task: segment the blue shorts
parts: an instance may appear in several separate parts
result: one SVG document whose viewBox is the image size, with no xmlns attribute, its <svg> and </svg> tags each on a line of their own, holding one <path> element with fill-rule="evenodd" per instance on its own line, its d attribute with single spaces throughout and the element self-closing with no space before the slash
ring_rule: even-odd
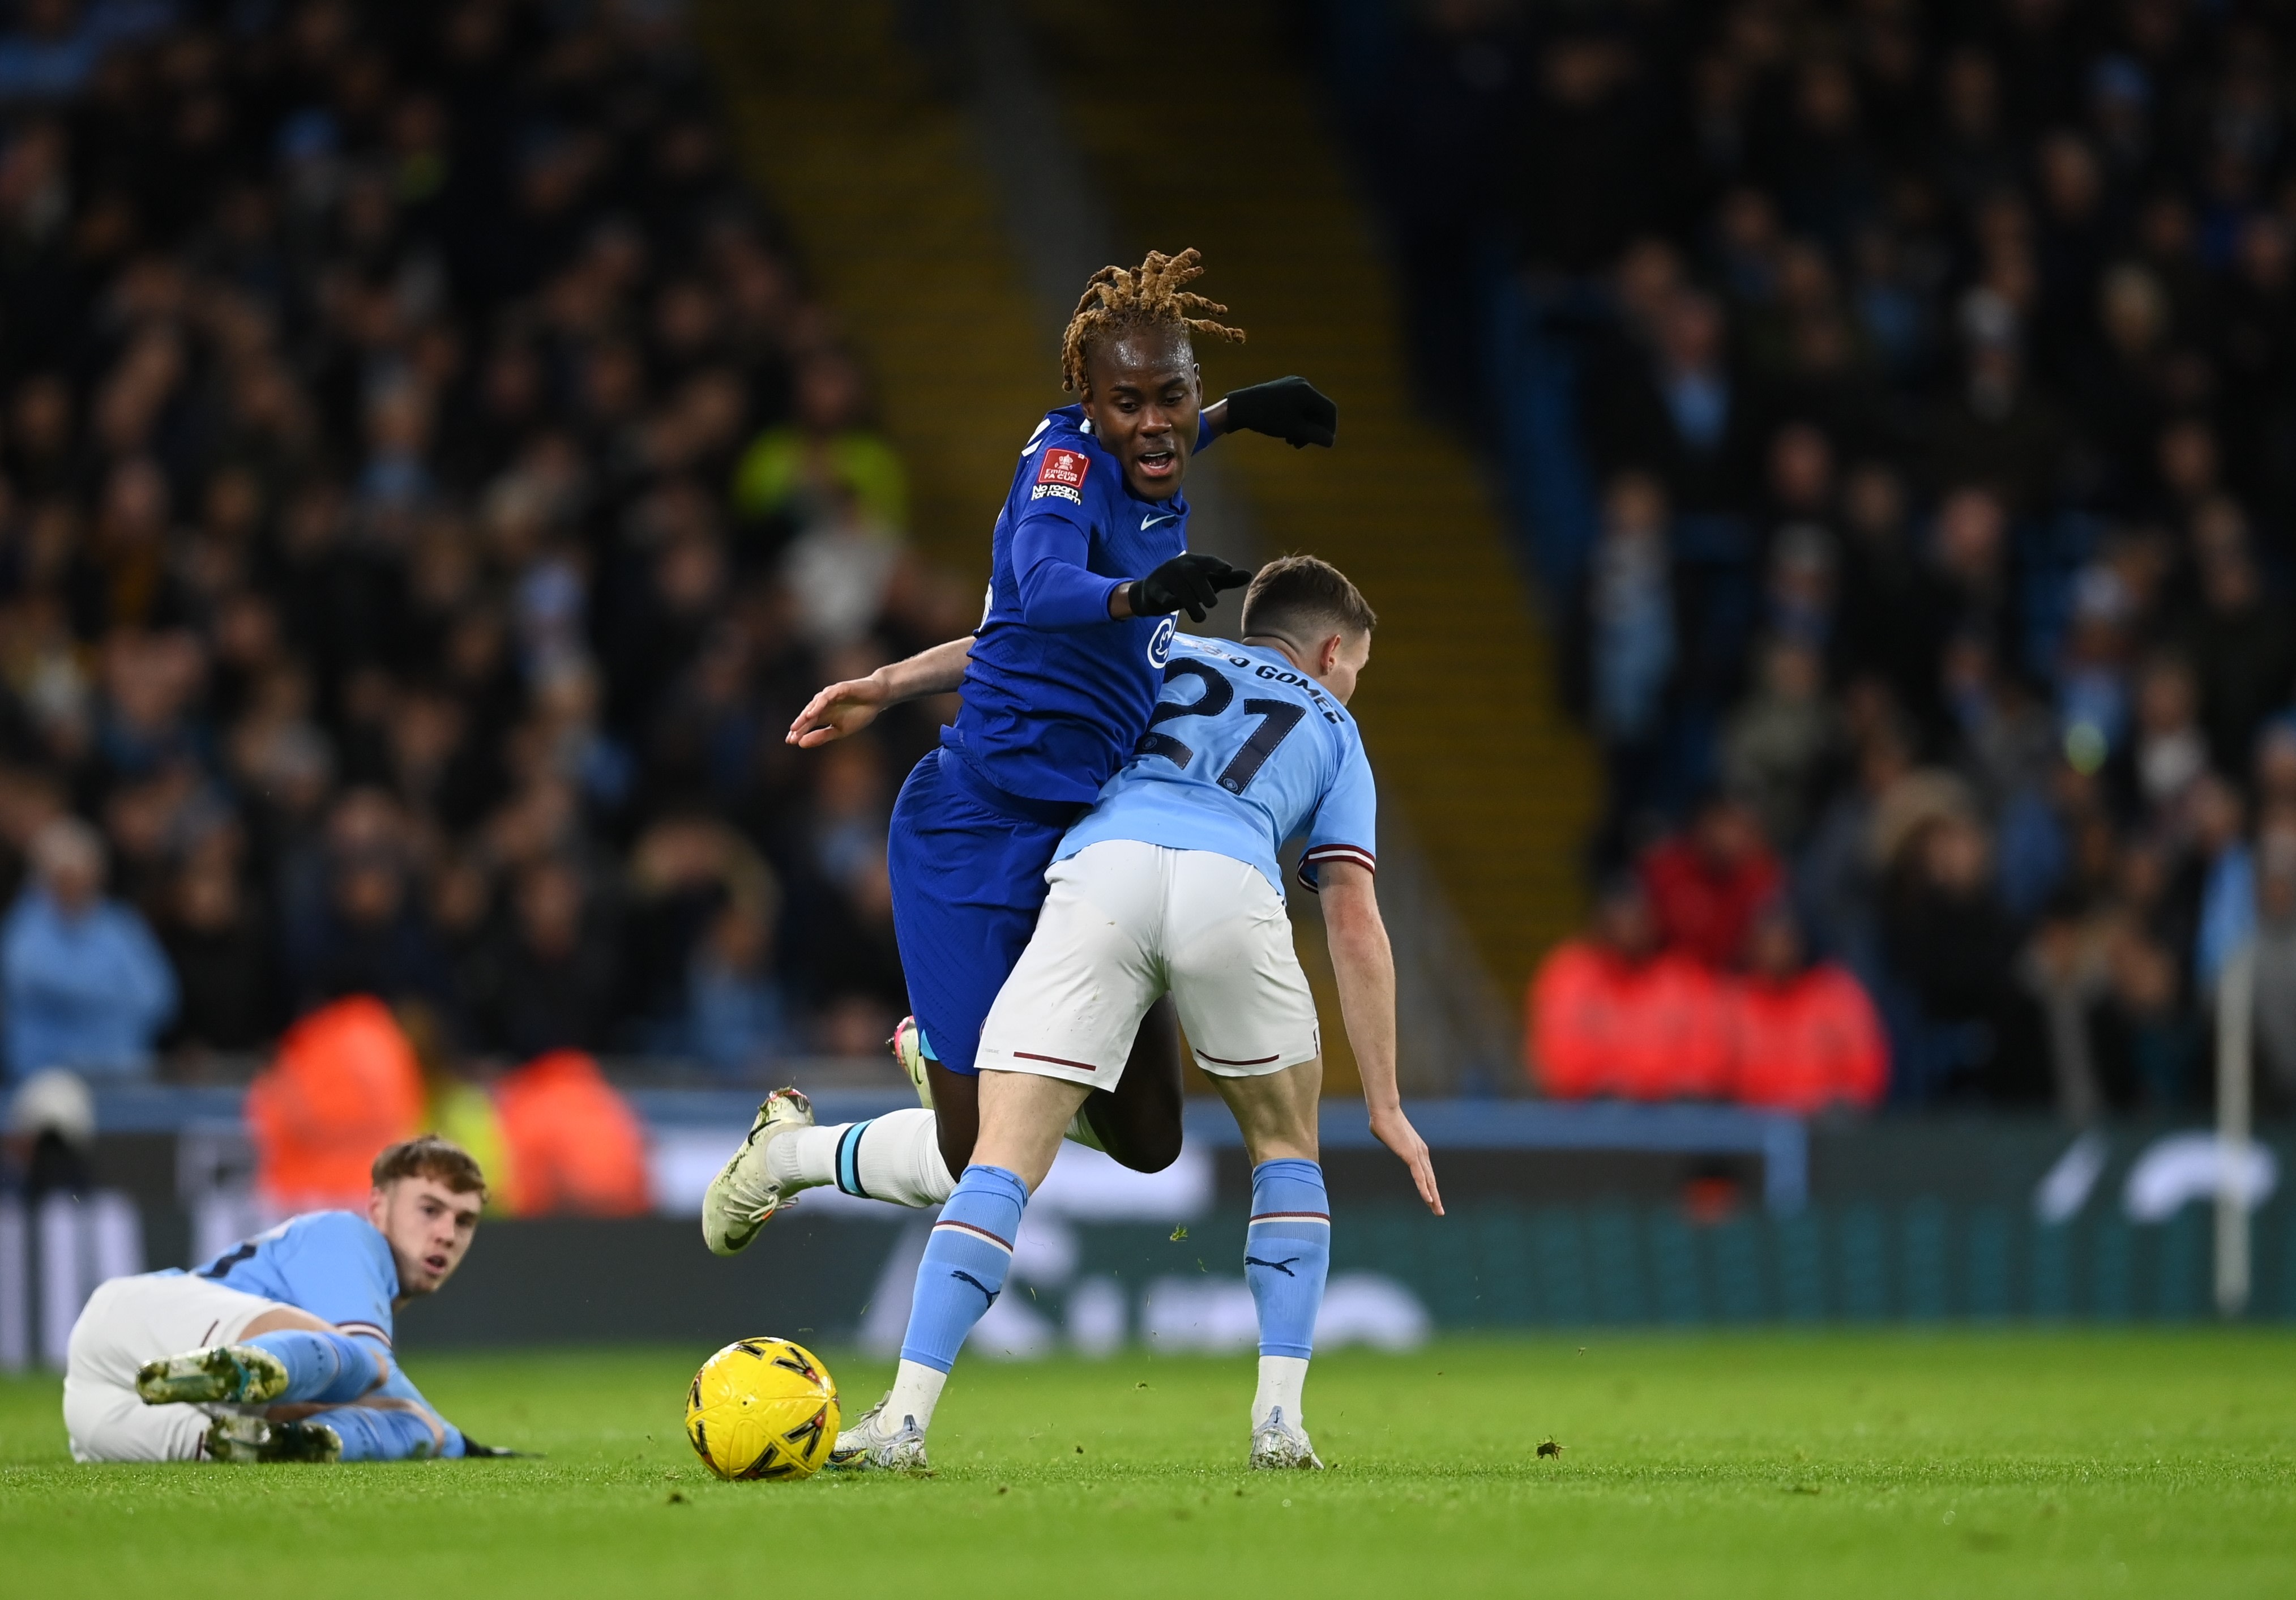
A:
<svg viewBox="0 0 2296 1600">
<path fill-rule="evenodd" d="M 1031 937 L 1048 889 L 1044 876 L 1063 836 L 1086 807 L 1013 797 L 988 783 L 945 748 L 923 757 L 903 785 L 890 816 L 887 852 L 894 924 L 912 1009 L 933 1055 L 950 1071 L 970 1077 L 987 1013 Z"/>
</svg>

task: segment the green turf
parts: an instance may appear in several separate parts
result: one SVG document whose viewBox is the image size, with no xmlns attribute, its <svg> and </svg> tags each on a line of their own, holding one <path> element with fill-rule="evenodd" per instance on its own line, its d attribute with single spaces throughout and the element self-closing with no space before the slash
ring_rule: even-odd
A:
<svg viewBox="0 0 2296 1600">
<path fill-rule="evenodd" d="M 961 1368 L 934 1429 L 935 1480 L 822 1478 L 797 1485 L 723 1485 L 708 1479 L 682 1439 L 677 1406 L 699 1350 L 415 1359 L 415 1374 L 436 1401 L 480 1438 L 547 1450 L 544 1461 L 335 1468 L 75 1468 L 65 1460 L 53 1382 L 0 1383 L 0 1593 L 495 1596 L 617 1595 L 1116 1596 L 1386 1595 L 1413 1600 L 1482 1594 L 1585 1596 L 2296 1595 L 2296 1337 L 2206 1332 L 2168 1333 L 1608 1337 L 1449 1342 L 1409 1358 L 1342 1352 L 1317 1361 L 1308 1415 L 1332 1472 L 1277 1476 L 1241 1471 L 1249 1361 L 1119 1359 Z M 888 1364 L 832 1358 L 857 1405 L 874 1399 Z M 1566 1451 L 1541 1461 L 1533 1448 L 1551 1434 Z"/>
</svg>

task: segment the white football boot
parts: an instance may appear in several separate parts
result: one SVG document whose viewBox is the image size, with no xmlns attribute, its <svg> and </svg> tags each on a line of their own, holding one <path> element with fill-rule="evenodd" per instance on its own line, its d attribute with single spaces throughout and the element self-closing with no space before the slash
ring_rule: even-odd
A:
<svg viewBox="0 0 2296 1600">
<path fill-rule="evenodd" d="M 135 1385 L 140 1399 L 149 1406 L 176 1403 L 263 1405 L 276 1399 L 288 1388 L 291 1375 L 280 1358 L 257 1346 L 224 1343 L 150 1361 L 139 1367 Z"/>
<path fill-rule="evenodd" d="M 887 1042 L 895 1058 L 913 1085 L 922 1108 L 933 1110 L 933 1100 L 922 1046 L 922 1031 L 914 1016 L 905 1016 L 897 1026 L 893 1035 Z"/>
<path fill-rule="evenodd" d="M 840 1431 L 826 1464 L 832 1468 L 883 1471 L 914 1475 L 929 1472 L 925 1435 L 912 1417 L 903 1416 L 898 1426 L 889 1424 L 882 1412 L 891 1397 L 890 1391 L 850 1426 Z"/>
<path fill-rule="evenodd" d="M 1250 1466 L 1257 1470 L 1324 1470 L 1305 1430 L 1286 1419 L 1282 1407 L 1275 1407 L 1251 1434 Z"/>
<path fill-rule="evenodd" d="M 730 1257 L 746 1247 L 777 1210 L 797 1202 L 797 1194 L 784 1192 L 771 1176 L 766 1154 L 773 1140 L 793 1129 L 815 1124 L 808 1098 L 791 1087 L 772 1091 L 761 1104 L 744 1142 L 714 1177 L 705 1194 L 702 1219 L 705 1242 L 712 1253 Z"/>
<path fill-rule="evenodd" d="M 344 1445 L 335 1428 L 317 1422 L 271 1423 L 257 1415 L 231 1412 L 215 1418 L 203 1440 L 206 1457 L 215 1462 L 234 1465 L 291 1463 L 332 1464 L 340 1461 Z"/>
</svg>

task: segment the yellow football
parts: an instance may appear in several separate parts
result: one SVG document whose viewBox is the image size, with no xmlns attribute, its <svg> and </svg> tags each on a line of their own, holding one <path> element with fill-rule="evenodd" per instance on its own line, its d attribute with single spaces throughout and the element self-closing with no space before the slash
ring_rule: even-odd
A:
<svg viewBox="0 0 2296 1600">
<path fill-rule="evenodd" d="M 811 1476 L 827 1461 L 840 1426 L 836 1384 L 824 1366 L 805 1348 L 780 1338 L 743 1339 L 719 1350 L 702 1365 L 689 1388 L 685 1428 L 696 1454 L 720 1479 L 790 1481 Z"/>
</svg>

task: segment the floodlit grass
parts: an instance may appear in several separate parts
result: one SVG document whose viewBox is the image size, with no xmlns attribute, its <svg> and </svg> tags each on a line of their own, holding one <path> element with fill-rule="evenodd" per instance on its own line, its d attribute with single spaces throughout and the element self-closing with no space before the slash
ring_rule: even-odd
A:
<svg viewBox="0 0 2296 1600">
<path fill-rule="evenodd" d="M 1250 1361 L 1147 1358 L 959 1367 L 933 1435 L 937 1478 L 915 1482 L 828 1475 L 790 1486 L 717 1484 L 693 1458 L 679 1428 L 682 1389 L 704 1349 L 414 1359 L 429 1394 L 480 1439 L 546 1451 L 544 1460 L 350 1468 L 76 1467 L 66 1459 L 53 1382 L 0 1382 L 0 1568 L 6 1594 L 498 1596 L 891 1594 L 1111 1599 L 1208 1594 L 1599 1596 L 2296 1594 L 2296 1336 L 2196 1333 L 1834 1334 L 1452 1341 L 1407 1358 L 1341 1352 L 1316 1363 L 1307 1417 L 1331 1472 L 1276 1476 L 1242 1470 Z M 830 1356 L 857 1408 L 875 1399 L 890 1364 Z"/>
</svg>

